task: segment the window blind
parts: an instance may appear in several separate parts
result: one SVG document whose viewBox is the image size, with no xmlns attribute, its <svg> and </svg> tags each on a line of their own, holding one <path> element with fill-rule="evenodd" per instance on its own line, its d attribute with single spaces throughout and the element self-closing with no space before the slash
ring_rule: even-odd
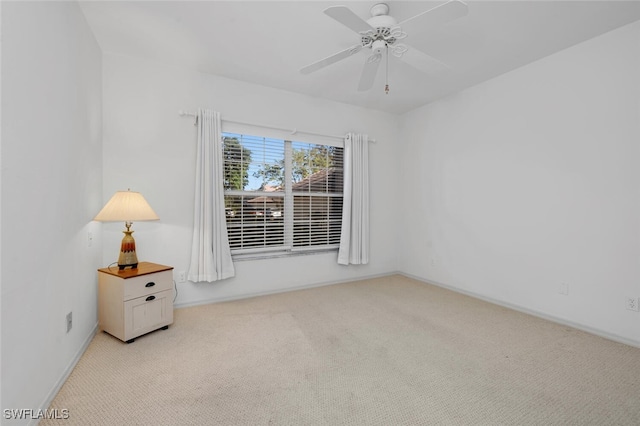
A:
<svg viewBox="0 0 640 426">
<path fill-rule="evenodd" d="M 340 240 L 343 188 L 343 148 L 329 145 L 316 144 L 225 132 L 223 133 L 225 202 L 227 225 L 232 254 L 246 254 L 272 252 L 280 254 L 308 250 L 337 249 Z"/>
</svg>

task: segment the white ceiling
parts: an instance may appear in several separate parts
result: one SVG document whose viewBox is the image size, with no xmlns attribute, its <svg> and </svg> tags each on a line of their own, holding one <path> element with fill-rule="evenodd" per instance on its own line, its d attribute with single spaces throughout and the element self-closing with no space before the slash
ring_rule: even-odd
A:
<svg viewBox="0 0 640 426">
<path fill-rule="evenodd" d="M 399 114 L 476 84 L 603 33 L 640 19 L 640 1 L 468 1 L 468 15 L 438 28 L 426 28 L 421 34 L 410 34 L 406 41 L 416 48 L 448 64 L 451 70 L 437 75 L 425 75 L 393 57 L 389 63 L 390 94 L 384 94 L 385 75 L 383 63 L 372 90 L 358 93 L 357 87 L 366 54 L 362 52 L 309 75 L 300 74 L 300 68 L 359 42 L 359 35 L 322 13 L 328 6 L 345 5 L 366 20 L 375 1 L 81 1 L 81 7 L 103 51 L 135 55 L 186 66 L 205 72 L 271 87 Z M 392 16 L 401 21 L 443 3 L 439 1 L 387 1 Z"/>
</svg>

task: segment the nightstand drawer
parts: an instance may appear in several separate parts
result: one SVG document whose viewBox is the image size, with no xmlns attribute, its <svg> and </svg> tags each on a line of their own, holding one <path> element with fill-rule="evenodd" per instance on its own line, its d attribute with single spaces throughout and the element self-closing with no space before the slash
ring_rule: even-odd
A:
<svg viewBox="0 0 640 426">
<path fill-rule="evenodd" d="M 124 340 L 128 340 L 132 338 L 170 324 L 173 322 L 173 290 L 167 290 L 142 297 L 130 300 L 124 303 Z"/>
<path fill-rule="evenodd" d="M 124 282 L 124 291 L 123 300 L 125 301 L 160 292 L 173 289 L 173 280 L 172 271 L 168 270 L 127 279 Z"/>
</svg>

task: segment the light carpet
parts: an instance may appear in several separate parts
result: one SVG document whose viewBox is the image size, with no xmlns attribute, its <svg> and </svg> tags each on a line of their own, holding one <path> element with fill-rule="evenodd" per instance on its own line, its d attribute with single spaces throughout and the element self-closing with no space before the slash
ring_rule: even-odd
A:
<svg viewBox="0 0 640 426">
<path fill-rule="evenodd" d="M 102 332 L 97 334 L 49 408 L 69 411 L 69 420 L 44 420 L 39 424 L 94 425 L 636 425 L 640 424 L 640 349 L 635 348 L 395 274 L 387 277 L 175 310 L 174 324 L 167 330 L 150 333 L 128 345 Z"/>
</svg>

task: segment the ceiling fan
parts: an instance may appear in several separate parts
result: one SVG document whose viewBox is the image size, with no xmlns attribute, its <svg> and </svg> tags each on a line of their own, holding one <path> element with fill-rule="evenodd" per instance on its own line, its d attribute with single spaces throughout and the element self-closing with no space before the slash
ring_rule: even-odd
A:
<svg viewBox="0 0 640 426">
<path fill-rule="evenodd" d="M 459 0 L 451 0 L 445 3 L 398 23 L 396 19 L 389 15 L 389 6 L 384 3 L 375 4 L 370 10 L 371 17 L 365 21 L 346 6 L 336 6 L 327 8 L 324 13 L 359 34 L 360 42 L 346 49 L 306 66 L 301 69 L 301 73 L 308 74 L 349 57 L 365 49 L 369 49 L 372 53 L 366 58 L 358 87 L 359 92 L 372 88 L 383 55 L 387 56 L 387 67 L 389 53 L 424 73 L 435 73 L 448 68 L 444 63 L 404 43 L 398 43 L 410 34 L 418 32 L 423 29 L 441 25 L 466 15 L 468 10 L 467 5 Z M 385 87 L 385 93 L 389 92 L 388 81 Z"/>
</svg>

